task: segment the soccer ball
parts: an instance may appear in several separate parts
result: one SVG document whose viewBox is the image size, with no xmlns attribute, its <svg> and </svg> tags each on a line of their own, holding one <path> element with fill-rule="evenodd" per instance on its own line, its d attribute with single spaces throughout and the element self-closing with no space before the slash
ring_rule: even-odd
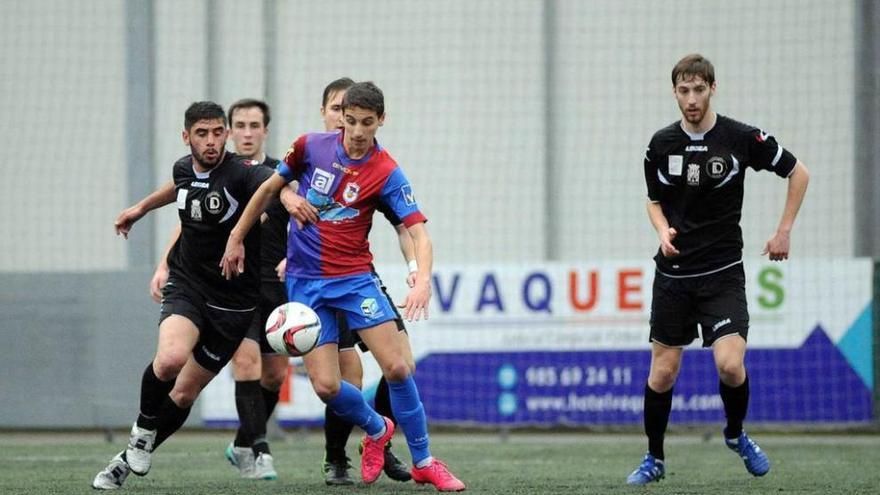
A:
<svg viewBox="0 0 880 495">
<path fill-rule="evenodd" d="M 311 351 L 318 343 L 321 330 L 321 323 L 319 317 L 309 306 L 296 302 L 289 302 L 279 306 L 272 311 L 267 319 L 265 328 L 267 340 L 271 348 L 278 353 L 291 356 L 301 356 Z"/>
</svg>

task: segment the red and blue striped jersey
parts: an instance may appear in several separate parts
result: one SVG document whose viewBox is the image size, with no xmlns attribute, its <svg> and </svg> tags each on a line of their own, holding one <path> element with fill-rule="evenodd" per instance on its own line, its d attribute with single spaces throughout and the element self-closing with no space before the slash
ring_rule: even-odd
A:
<svg viewBox="0 0 880 495">
<path fill-rule="evenodd" d="M 295 180 L 299 182 L 298 193 L 319 210 L 319 221 L 298 230 L 292 221 L 288 240 L 287 261 L 287 276 L 306 278 L 329 278 L 372 272 L 372 255 L 369 248 L 368 235 L 372 225 L 373 213 L 382 205 L 392 212 L 408 227 L 427 220 L 417 206 L 410 183 L 389 153 L 376 142 L 366 156 L 357 160 L 348 158 L 343 145 L 343 131 L 325 133 L 312 133 L 301 136 L 295 141 L 276 170 L 288 182 Z"/>
</svg>

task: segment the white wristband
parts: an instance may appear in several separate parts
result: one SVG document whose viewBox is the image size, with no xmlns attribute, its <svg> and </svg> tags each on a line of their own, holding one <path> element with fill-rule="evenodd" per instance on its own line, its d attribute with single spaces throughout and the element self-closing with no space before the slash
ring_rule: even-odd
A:
<svg viewBox="0 0 880 495">
<path fill-rule="evenodd" d="M 409 273 L 413 273 L 418 271 L 418 266 L 417 261 L 415 259 L 408 261 L 408 263 Z"/>
</svg>

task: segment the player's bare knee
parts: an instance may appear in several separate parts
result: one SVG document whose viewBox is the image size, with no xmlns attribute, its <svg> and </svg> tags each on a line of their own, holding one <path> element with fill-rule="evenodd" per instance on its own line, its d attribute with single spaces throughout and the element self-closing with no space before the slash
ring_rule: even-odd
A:
<svg viewBox="0 0 880 495">
<path fill-rule="evenodd" d="M 745 380 L 745 368 L 743 363 L 737 360 L 730 360 L 716 363 L 717 368 L 720 380 L 726 384 L 732 386 L 738 386 Z"/>
<path fill-rule="evenodd" d="M 272 391 L 276 391 L 280 389 L 287 375 L 287 368 L 279 369 L 268 368 L 263 370 L 263 373 L 261 377 L 261 386 L 266 389 Z"/>
<path fill-rule="evenodd" d="M 153 362 L 154 372 L 159 380 L 168 381 L 176 378 L 185 364 L 189 357 L 189 352 L 164 352 L 156 356 Z"/>
<path fill-rule="evenodd" d="M 261 372 L 259 359 L 245 353 L 236 353 L 232 360 L 236 377 L 237 376 L 259 376 Z"/>
<path fill-rule="evenodd" d="M 311 379 L 312 386 L 316 394 L 325 402 L 331 400 L 339 394 L 341 384 L 338 380 L 326 379 L 320 377 L 316 377 Z"/>
<path fill-rule="evenodd" d="M 656 365 L 651 368 L 648 383 L 649 387 L 656 392 L 665 392 L 674 386 L 678 373 L 678 367 L 666 365 L 656 366 Z"/>
<path fill-rule="evenodd" d="M 181 387 L 176 386 L 169 394 L 169 396 L 176 405 L 181 408 L 186 408 L 192 406 L 198 396 L 200 389 L 197 387 L 191 387 L 187 386 Z"/>
<path fill-rule="evenodd" d="M 397 382 L 405 380 L 411 373 L 411 368 L 405 360 L 399 359 L 389 364 L 383 368 L 383 374 L 387 380 Z"/>
</svg>

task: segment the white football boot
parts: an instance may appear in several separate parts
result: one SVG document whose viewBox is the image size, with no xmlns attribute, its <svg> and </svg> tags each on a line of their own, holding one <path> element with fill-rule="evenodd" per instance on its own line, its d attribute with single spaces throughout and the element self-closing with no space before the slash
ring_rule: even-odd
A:
<svg viewBox="0 0 880 495">
<path fill-rule="evenodd" d="M 108 466 L 97 474 L 92 483 L 92 488 L 100 490 L 114 490 L 120 488 L 131 471 L 129 466 L 123 459 L 123 451 L 112 458 Z"/>
<path fill-rule="evenodd" d="M 252 449 L 248 447 L 236 447 L 233 442 L 230 442 L 225 451 L 225 457 L 230 463 L 238 469 L 239 473 L 242 478 L 251 478 L 254 470 L 255 460 Z"/>
<path fill-rule="evenodd" d="M 255 458 L 253 471 L 250 476 L 251 479 L 274 480 L 278 477 L 273 465 L 273 457 L 267 453 L 261 453 Z"/>
<path fill-rule="evenodd" d="M 129 441 L 125 451 L 127 463 L 134 475 L 143 476 L 149 472 L 151 465 L 151 456 L 156 435 L 156 430 L 148 430 L 138 427 L 136 422 L 132 428 Z"/>
</svg>

